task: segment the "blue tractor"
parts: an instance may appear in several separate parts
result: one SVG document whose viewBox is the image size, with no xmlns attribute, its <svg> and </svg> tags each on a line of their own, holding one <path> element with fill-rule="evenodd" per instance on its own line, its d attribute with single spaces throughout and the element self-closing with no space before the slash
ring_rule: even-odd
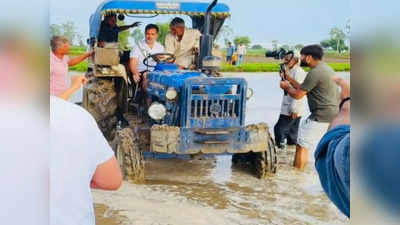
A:
<svg viewBox="0 0 400 225">
<path fill-rule="evenodd" d="M 99 126 L 112 145 L 125 177 L 127 180 L 138 181 L 144 179 L 144 152 L 193 155 L 206 154 L 232 154 L 234 164 L 245 161 L 254 167 L 258 177 L 262 178 L 277 171 L 276 149 L 267 124 L 263 123 L 250 125 L 245 125 L 246 101 L 253 95 L 244 78 L 228 78 L 220 77 L 218 72 L 222 58 L 211 56 L 214 38 L 221 28 L 226 18 L 230 16 L 229 7 L 214 0 L 211 4 L 195 2 L 169 2 L 122 0 L 110 0 L 101 4 L 90 19 L 90 38 L 88 42 L 95 50 L 95 55 L 90 61 L 90 67 L 87 74 L 89 81 L 84 90 L 83 106 L 94 116 Z M 167 53 L 147 56 L 144 63 L 150 58 L 155 59 L 158 63 L 148 77 L 147 92 L 152 104 L 148 106 L 140 95 L 141 89 L 129 80 L 123 68 L 119 48 L 112 46 L 97 49 L 96 41 L 102 17 L 108 13 L 113 13 L 130 17 L 139 16 L 153 17 L 162 14 L 179 14 L 188 15 L 192 20 L 193 28 L 201 30 L 202 34 L 196 68 L 192 70 L 181 70 L 173 63 L 175 56 Z M 117 110 L 121 110 L 130 123 L 128 128 L 121 128 L 114 115 Z"/>
</svg>

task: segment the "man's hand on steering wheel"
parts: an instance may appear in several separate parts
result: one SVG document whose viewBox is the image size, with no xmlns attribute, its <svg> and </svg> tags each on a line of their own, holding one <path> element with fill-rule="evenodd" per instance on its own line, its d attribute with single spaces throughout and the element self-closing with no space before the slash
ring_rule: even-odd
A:
<svg viewBox="0 0 400 225">
<path fill-rule="evenodd" d="M 174 63 L 176 58 L 175 57 L 173 54 L 169 53 L 156 53 L 158 54 L 153 54 L 148 56 L 143 60 L 143 64 L 148 67 L 154 67 L 157 65 L 151 65 L 149 64 L 149 60 L 150 58 L 154 60 L 157 64 L 160 63 Z"/>
</svg>

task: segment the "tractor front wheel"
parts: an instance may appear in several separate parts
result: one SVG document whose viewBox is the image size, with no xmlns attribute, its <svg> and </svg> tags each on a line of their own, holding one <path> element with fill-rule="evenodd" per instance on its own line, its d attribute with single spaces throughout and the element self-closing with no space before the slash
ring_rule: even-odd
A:
<svg viewBox="0 0 400 225">
<path fill-rule="evenodd" d="M 139 183 L 144 181 L 144 160 L 142 152 L 140 150 L 138 137 L 135 132 L 133 132 L 131 128 L 126 128 L 118 131 L 117 132 L 115 139 L 113 142 L 114 144 L 115 154 L 118 161 L 125 180 L 131 181 L 132 182 Z"/>
<path fill-rule="evenodd" d="M 277 151 L 276 147 L 272 138 L 270 136 L 268 143 L 268 150 L 261 152 L 252 152 L 241 154 L 234 154 L 232 157 L 232 163 L 235 165 L 248 165 L 255 170 L 256 176 L 261 179 L 263 179 L 271 175 L 276 174 L 278 162 L 277 157 Z"/>
</svg>

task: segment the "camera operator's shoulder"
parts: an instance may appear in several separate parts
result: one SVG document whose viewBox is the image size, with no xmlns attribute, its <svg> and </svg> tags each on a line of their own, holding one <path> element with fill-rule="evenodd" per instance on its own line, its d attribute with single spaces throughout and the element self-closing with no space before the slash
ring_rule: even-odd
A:
<svg viewBox="0 0 400 225">
<path fill-rule="evenodd" d="M 54 96 L 50 96 L 50 116 L 53 118 L 61 118 L 65 121 L 89 121 L 95 120 L 94 119 L 89 112 L 88 112 L 83 108 L 82 107 L 75 104 Z"/>
</svg>

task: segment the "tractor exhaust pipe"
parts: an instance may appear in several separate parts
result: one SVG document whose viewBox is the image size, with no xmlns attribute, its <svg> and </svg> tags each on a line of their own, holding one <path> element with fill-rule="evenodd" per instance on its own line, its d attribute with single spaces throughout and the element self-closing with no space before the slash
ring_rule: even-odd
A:
<svg viewBox="0 0 400 225">
<path fill-rule="evenodd" d="M 208 7 L 206 13 L 204 23 L 204 27 L 202 36 L 200 42 L 200 56 L 199 58 L 200 68 L 203 68 L 203 59 L 208 56 L 212 56 L 213 38 L 214 37 L 210 34 L 211 20 L 211 13 L 212 9 L 217 5 L 218 0 L 214 0 Z"/>
</svg>

